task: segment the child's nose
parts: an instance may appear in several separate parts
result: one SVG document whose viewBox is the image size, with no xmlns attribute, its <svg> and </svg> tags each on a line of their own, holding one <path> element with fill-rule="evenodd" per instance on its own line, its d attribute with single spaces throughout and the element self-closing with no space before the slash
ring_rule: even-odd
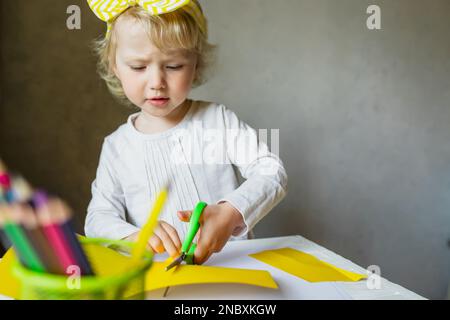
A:
<svg viewBox="0 0 450 320">
<path fill-rule="evenodd" d="M 149 85 L 150 89 L 155 90 L 159 90 L 164 88 L 165 86 L 165 82 L 163 72 L 162 72 L 159 70 L 152 70 L 154 71 L 150 72 L 149 81 Z"/>
</svg>

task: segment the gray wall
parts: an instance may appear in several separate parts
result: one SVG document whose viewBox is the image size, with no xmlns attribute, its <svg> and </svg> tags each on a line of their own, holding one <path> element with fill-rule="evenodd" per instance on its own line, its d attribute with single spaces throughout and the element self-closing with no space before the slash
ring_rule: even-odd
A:
<svg viewBox="0 0 450 320">
<path fill-rule="evenodd" d="M 373 264 L 380 265 L 383 276 L 429 298 L 445 298 L 450 273 L 450 252 L 446 243 L 450 235 L 450 65 L 450 2 L 446 0 L 421 1 L 415 0 L 380 1 L 342 0 L 279 0 L 273 9 L 273 0 L 203 0 L 204 8 L 209 17 L 212 41 L 219 45 L 219 61 L 214 75 L 207 84 L 193 92 L 193 97 L 218 101 L 235 110 L 240 117 L 256 128 L 280 128 L 280 153 L 289 174 L 289 193 L 286 199 L 256 227 L 258 237 L 300 234 L 365 267 Z M 0 86 L 3 93 L 0 103 L 0 155 L 13 168 L 21 172 L 35 184 L 59 193 L 74 207 L 79 230 L 82 225 L 103 137 L 124 121 L 130 112 L 114 102 L 94 72 L 95 61 L 88 49 L 89 41 L 104 31 L 104 26 L 89 10 L 84 0 L 1 1 L 1 35 Z M 69 4 L 79 4 L 82 9 L 82 31 L 70 31 L 65 28 L 66 9 Z M 382 31 L 370 31 L 365 27 L 366 9 L 369 4 L 379 4 L 382 10 Z"/>
<path fill-rule="evenodd" d="M 219 101 L 226 104 L 256 128 L 280 128 L 280 153 L 290 177 L 288 197 L 255 228 L 257 236 L 300 234 L 366 267 L 373 264 L 379 265 L 383 276 L 429 298 L 445 298 L 450 275 L 450 251 L 447 245 L 450 228 L 450 1 L 437 1 L 284 0 L 275 2 L 266 0 L 203 1 L 210 23 L 212 41 L 220 45 L 218 66 L 214 77 L 207 85 L 195 91 L 195 96 Z M 369 31 L 366 27 L 366 9 L 371 4 L 378 4 L 382 11 L 382 31 Z"/>
</svg>

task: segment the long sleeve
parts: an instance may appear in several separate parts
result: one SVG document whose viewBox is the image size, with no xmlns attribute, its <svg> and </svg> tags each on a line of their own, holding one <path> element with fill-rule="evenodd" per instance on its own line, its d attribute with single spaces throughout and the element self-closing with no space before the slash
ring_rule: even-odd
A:
<svg viewBox="0 0 450 320">
<path fill-rule="evenodd" d="M 124 204 L 124 195 L 121 186 L 117 179 L 117 175 L 113 166 L 115 158 L 114 151 L 107 138 L 105 140 L 102 147 L 99 164 L 96 175 L 96 178 L 92 184 L 92 198 L 89 204 L 85 225 L 85 232 L 88 237 L 97 237 L 113 239 L 122 239 L 134 233 L 139 231 L 139 229 L 126 221 L 126 210 Z"/>
<path fill-rule="evenodd" d="M 224 108 L 223 113 L 226 130 L 226 151 L 229 161 L 238 168 L 243 178 L 246 179 L 237 189 L 221 198 L 217 203 L 227 201 L 240 212 L 243 216 L 246 227 L 235 232 L 234 236 L 240 236 L 244 235 L 249 231 L 273 208 L 284 198 L 287 192 L 287 175 L 282 162 L 279 157 L 268 150 L 267 144 L 259 140 L 256 130 L 255 130 L 245 123 L 239 120 L 235 113 L 228 109 Z"/>
</svg>

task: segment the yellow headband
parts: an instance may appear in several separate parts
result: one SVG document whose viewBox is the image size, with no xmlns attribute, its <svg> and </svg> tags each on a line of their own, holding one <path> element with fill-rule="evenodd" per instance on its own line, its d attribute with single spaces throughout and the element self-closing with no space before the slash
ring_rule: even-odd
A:
<svg viewBox="0 0 450 320">
<path fill-rule="evenodd" d="M 116 19 L 121 14 L 129 8 L 137 5 L 143 8 L 151 15 L 158 15 L 171 12 L 181 8 L 193 17 L 204 35 L 207 35 L 207 27 L 206 20 L 200 7 L 196 0 L 126 0 L 87 0 L 90 7 L 97 17 L 108 24 L 108 33 L 110 28 L 110 23 Z"/>
</svg>

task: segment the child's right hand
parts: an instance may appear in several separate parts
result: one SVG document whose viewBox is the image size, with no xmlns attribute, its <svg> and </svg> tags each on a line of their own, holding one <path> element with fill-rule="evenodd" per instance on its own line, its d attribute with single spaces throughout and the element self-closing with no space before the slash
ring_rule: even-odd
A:
<svg viewBox="0 0 450 320">
<path fill-rule="evenodd" d="M 175 228 L 169 224 L 163 221 L 159 221 L 157 225 L 154 230 L 154 235 L 149 239 L 147 248 L 152 251 L 158 253 L 162 253 L 166 251 L 172 258 L 176 257 L 180 254 L 181 248 L 181 242 L 179 238 L 178 234 Z M 139 235 L 139 231 L 123 239 L 129 241 L 136 242 Z"/>
</svg>

